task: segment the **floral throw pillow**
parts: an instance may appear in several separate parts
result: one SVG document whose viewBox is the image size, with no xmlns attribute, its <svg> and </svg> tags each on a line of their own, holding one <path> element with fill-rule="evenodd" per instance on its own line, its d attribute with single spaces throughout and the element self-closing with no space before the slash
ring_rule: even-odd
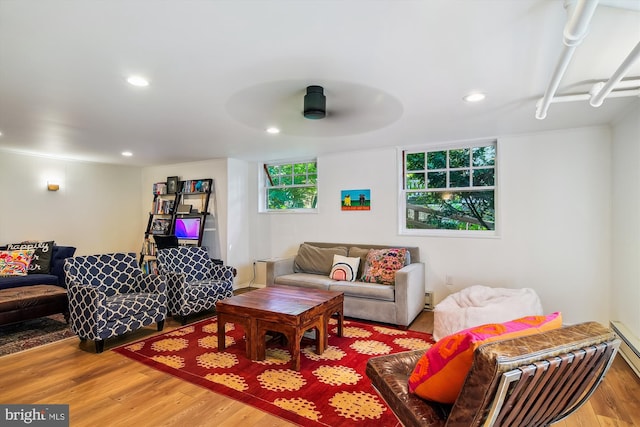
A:
<svg viewBox="0 0 640 427">
<path fill-rule="evenodd" d="M 33 250 L 8 250 L 4 251 L 0 251 L 0 276 L 26 276 L 32 256 L 34 252 Z"/>
<path fill-rule="evenodd" d="M 403 248 L 390 248 L 388 249 L 371 249 L 368 254 L 362 278 L 362 281 L 366 282 L 390 285 L 395 285 L 395 275 L 397 271 L 404 267 L 405 263 L 407 249 Z"/>
</svg>

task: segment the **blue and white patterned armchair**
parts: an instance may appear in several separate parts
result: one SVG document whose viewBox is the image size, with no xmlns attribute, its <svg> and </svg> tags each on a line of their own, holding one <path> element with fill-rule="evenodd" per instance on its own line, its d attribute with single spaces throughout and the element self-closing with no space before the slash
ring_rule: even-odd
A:
<svg viewBox="0 0 640 427">
<path fill-rule="evenodd" d="M 167 302 L 166 281 L 165 277 L 154 275 L 144 275 L 138 264 L 135 253 L 113 253 L 107 254 L 75 257 L 66 259 L 64 267 L 69 303 L 71 329 L 83 340 L 94 340 L 97 354 L 104 350 L 104 340 L 111 337 L 118 336 L 156 322 L 158 331 L 163 329 L 167 313 Z"/>
<path fill-rule="evenodd" d="M 173 317 L 180 317 L 183 325 L 187 323 L 187 315 L 215 308 L 216 301 L 233 296 L 233 280 L 236 273 L 235 267 L 216 265 L 209 257 L 205 248 L 190 246 L 183 247 L 163 249 L 158 251 L 157 257 L 159 273 L 167 277 L 169 311 Z"/>
</svg>

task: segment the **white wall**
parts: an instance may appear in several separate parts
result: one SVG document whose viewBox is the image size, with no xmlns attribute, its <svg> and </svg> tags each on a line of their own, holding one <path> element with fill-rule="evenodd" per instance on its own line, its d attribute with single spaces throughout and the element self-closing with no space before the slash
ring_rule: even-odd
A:
<svg viewBox="0 0 640 427">
<path fill-rule="evenodd" d="M 253 279 L 252 253 L 250 245 L 249 218 L 251 212 L 249 194 L 249 187 L 255 187 L 255 181 L 249 181 L 249 163 L 233 159 L 228 159 L 228 194 L 226 210 L 229 218 L 228 226 L 227 263 L 239 270 L 235 282 L 236 286 L 247 284 Z"/>
<path fill-rule="evenodd" d="M 397 232 L 397 157 L 395 149 L 381 149 L 322 156 L 318 159 L 319 179 L 319 214 L 258 214 L 252 222 L 252 246 L 256 244 L 255 257 L 292 255 L 302 241 L 373 243 L 419 246 L 427 268 L 426 289 L 434 290 L 437 302 L 452 292 L 474 284 L 515 288 L 530 287 L 537 291 L 547 312 L 561 310 L 567 323 L 591 320 L 607 323 L 611 264 L 610 250 L 611 186 L 611 139 L 608 127 L 596 127 L 516 136 L 506 136 L 498 138 L 501 236 L 496 239 L 399 236 Z M 369 212 L 340 210 L 340 189 L 371 189 L 372 207 Z M 453 287 L 444 286 L 445 275 L 453 277 Z"/>
<path fill-rule="evenodd" d="M 612 250 L 613 259 L 611 319 L 620 321 L 628 327 L 637 339 L 640 336 L 640 173 L 640 100 L 630 111 L 613 126 L 613 179 L 612 183 L 613 203 L 613 241 Z"/>
<path fill-rule="evenodd" d="M 0 186 L 2 190 L 0 200 L 0 245 L 27 240 L 55 240 L 57 244 L 75 246 L 77 255 L 122 251 L 127 252 L 138 252 L 141 244 L 139 210 L 141 172 L 139 168 L 80 162 L 4 152 L 0 153 Z M 60 190 L 56 192 L 46 191 L 47 180 L 56 180 L 60 185 Z"/>
</svg>

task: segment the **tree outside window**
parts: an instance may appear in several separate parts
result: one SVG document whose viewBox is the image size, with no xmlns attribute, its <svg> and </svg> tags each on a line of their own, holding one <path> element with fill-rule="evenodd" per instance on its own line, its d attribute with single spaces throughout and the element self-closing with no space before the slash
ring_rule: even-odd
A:
<svg viewBox="0 0 640 427">
<path fill-rule="evenodd" d="M 497 142 L 493 142 L 431 150 L 403 150 L 403 186 L 402 191 L 405 213 L 400 231 L 405 234 L 420 234 L 415 230 L 426 230 L 495 231 L 496 225 L 495 211 L 496 163 L 496 154 Z"/>
<path fill-rule="evenodd" d="M 264 204 L 261 203 L 262 211 L 306 211 L 315 210 L 317 206 L 317 164 L 314 160 L 310 161 L 270 164 L 264 164 L 262 170 L 262 185 L 264 197 Z"/>
</svg>

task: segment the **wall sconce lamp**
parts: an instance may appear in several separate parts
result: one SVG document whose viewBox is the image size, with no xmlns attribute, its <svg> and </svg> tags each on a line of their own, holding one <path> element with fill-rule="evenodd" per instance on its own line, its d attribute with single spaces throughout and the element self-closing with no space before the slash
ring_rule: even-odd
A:
<svg viewBox="0 0 640 427">
<path fill-rule="evenodd" d="M 60 185 L 56 183 L 52 183 L 48 182 L 47 185 L 48 192 L 49 191 L 58 191 L 60 187 Z"/>
</svg>

